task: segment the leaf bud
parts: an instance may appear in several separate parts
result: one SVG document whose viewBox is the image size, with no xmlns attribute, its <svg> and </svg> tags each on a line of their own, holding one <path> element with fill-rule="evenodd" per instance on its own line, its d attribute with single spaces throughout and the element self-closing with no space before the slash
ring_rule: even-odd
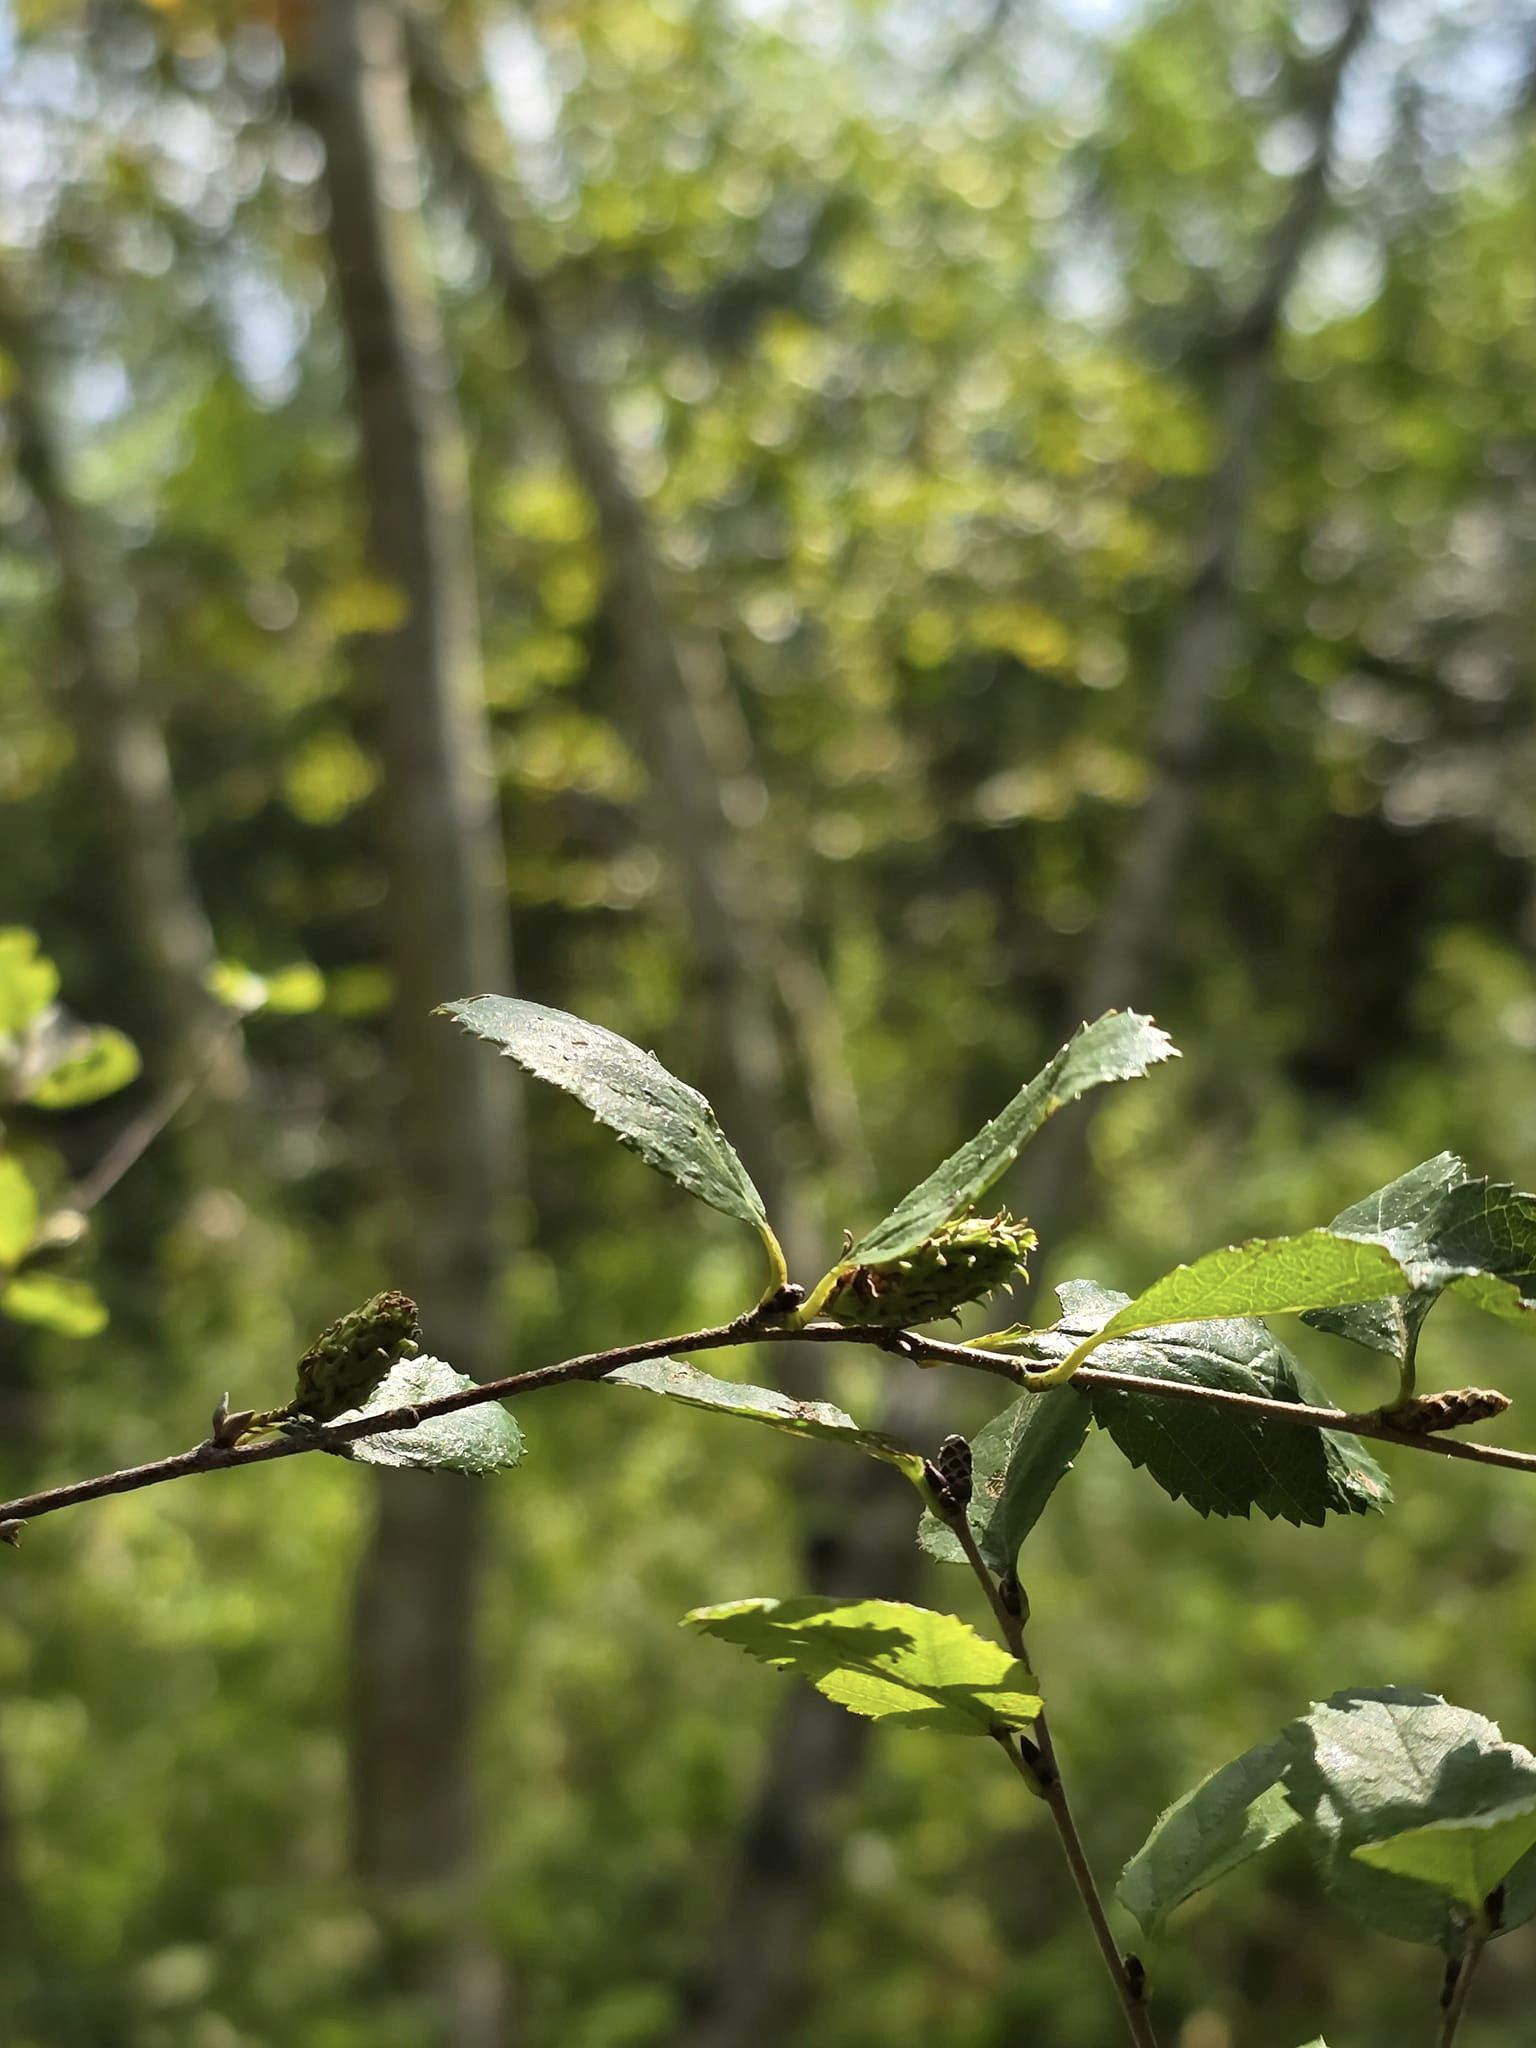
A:
<svg viewBox="0 0 1536 2048">
<path fill-rule="evenodd" d="M 940 1444 L 934 1464 L 946 1494 L 959 1512 L 969 1505 L 972 1495 L 972 1469 L 973 1463 L 971 1446 L 963 1436 L 949 1435 Z"/>
</svg>

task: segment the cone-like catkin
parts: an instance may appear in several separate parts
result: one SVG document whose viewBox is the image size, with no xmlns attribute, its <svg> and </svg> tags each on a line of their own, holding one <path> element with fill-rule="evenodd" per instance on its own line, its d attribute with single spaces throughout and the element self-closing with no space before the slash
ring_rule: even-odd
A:
<svg viewBox="0 0 1536 2048">
<path fill-rule="evenodd" d="M 824 1314 L 849 1325 L 901 1327 L 925 1323 L 949 1314 L 965 1303 L 981 1300 L 996 1287 L 1025 1274 L 1025 1260 L 1036 1242 L 1035 1232 L 1003 1211 L 990 1218 L 966 1217 L 941 1227 L 912 1251 L 899 1259 L 851 1268 L 824 1305 Z"/>
<path fill-rule="evenodd" d="M 386 1290 L 327 1327 L 304 1355 L 297 1368 L 297 1389 L 291 1409 L 318 1422 L 326 1422 L 366 1403 L 398 1358 L 415 1355 L 420 1333 L 416 1303 L 398 1290 Z"/>
</svg>

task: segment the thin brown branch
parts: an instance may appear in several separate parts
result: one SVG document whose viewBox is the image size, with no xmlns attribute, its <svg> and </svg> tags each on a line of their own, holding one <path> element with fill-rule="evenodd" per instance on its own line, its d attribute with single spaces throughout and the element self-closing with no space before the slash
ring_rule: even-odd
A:
<svg viewBox="0 0 1536 2048">
<path fill-rule="evenodd" d="M 191 1073 L 167 1086 L 141 1113 L 130 1121 L 94 1166 L 70 1191 L 62 1207 L 81 1216 L 93 1210 L 139 1160 L 207 1081 L 222 1058 L 242 1032 L 244 1013 L 233 1016 L 222 1032 L 212 1035 Z"/>
<path fill-rule="evenodd" d="M 0 1504 L 0 1535 L 13 1525 L 90 1500 L 138 1490 L 202 1472 L 260 1463 L 319 1450 L 337 1451 L 362 1437 L 412 1428 L 432 1418 L 570 1382 L 600 1380 L 626 1363 L 765 1342 L 871 1344 L 918 1362 L 961 1365 L 1003 1378 L 1027 1392 L 1031 1376 L 1021 1360 L 908 1332 L 852 1328 L 828 1322 L 796 1329 L 764 1319 L 756 1308 L 729 1323 L 592 1353 L 471 1386 L 414 1406 L 383 1411 L 300 1438 L 285 1437 L 227 1448 L 208 1442 L 169 1457 L 41 1491 Z M 1407 1449 L 1536 1474 L 1536 1453 L 1396 1429 L 1378 1413 L 1361 1414 L 1086 1366 L 1075 1375 L 1075 1384 L 1177 1401 L 1203 1402 L 1297 1427 L 1344 1431 Z"/>
<path fill-rule="evenodd" d="M 1070 1806 L 1045 1708 L 1032 1725 L 1033 1758 L 999 1734 L 997 1739 L 1026 1783 L 1047 1805 L 1070 1872 L 1122 2010 L 1134 2048 L 1158 2048 L 1144 1998 L 1144 1979 L 1140 1964 L 1120 1951 Z M 988 1599 L 1009 1652 L 1027 1669 L 1031 1669 L 1023 1631 L 1023 1617 L 1011 1607 L 981 1554 L 963 1507 L 944 1517 Z"/>
<path fill-rule="evenodd" d="M 1453 2048 L 1467 2004 L 1474 1975 L 1491 1932 L 1486 1926 L 1478 1926 L 1458 1964 L 1453 1979 L 1448 1978 L 1448 1991 L 1442 2003 L 1441 2021 L 1436 2048 Z"/>
</svg>

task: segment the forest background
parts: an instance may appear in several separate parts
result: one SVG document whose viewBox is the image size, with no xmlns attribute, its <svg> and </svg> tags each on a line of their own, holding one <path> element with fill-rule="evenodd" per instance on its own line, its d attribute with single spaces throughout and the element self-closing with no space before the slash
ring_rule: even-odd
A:
<svg viewBox="0 0 1536 2048">
<path fill-rule="evenodd" d="M 0 1477 L 8 1494 L 195 1442 L 219 1396 L 276 1402 L 316 1329 L 386 1284 L 421 1300 L 429 1347 L 478 1377 L 733 1314 L 762 1278 L 736 1234 L 427 1012 L 441 999 L 510 987 L 619 1029 L 711 1092 L 805 1277 L 1007 1098 L 1082 1017 L 1131 1002 L 1155 1011 L 1186 1059 L 1053 1127 L 1002 1191 L 1042 1234 L 1031 1301 L 1079 1273 L 1127 1288 L 1220 1241 L 1305 1227 L 1446 1145 L 1500 1178 L 1536 1176 L 1536 683 L 1529 663 L 1536 584 L 1536 35 L 1509 0 L 977 0 L 645 0 L 237 5 L 14 0 L 0 15 L 0 921 L 37 931 L 73 1012 L 129 1033 L 144 1062 L 130 1088 L 61 1114 L 8 1109 L 6 1139 L 49 1202 L 90 1214 L 41 1269 L 93 1289 L 111 1321 L 91 1335 L 0 1319 Z M 73 1510 L 0 1555 L 0 2037 L 20 2048 L 775 2048 L 1095 2048 L 1110 2024 L 1049 1832 L 967 1752 L 862 1727 L 674 1627 L 699 1602 L 816 1588 L 922 1597 L 909 1494 L 894 1475 L 599 1387 L 529 1403 L 527 1464 L 496 1480 L 365 1472 L 310 1457 Z M 1421 1684 L 1536 1742 L 1536 1493 L 1513 1473 L 1409 1459 L 1389 1516 L 1312 1529 L 1203 1521 L 1091 1442 L 1027 1549 L 1024 1572 L 1091 1853 L 1109 1880 L 1171 1796 L 1344 1684 Z M 1303 1853 L 1284 1849 L 1178 1919 L 1145 1953 L 1180 2048 L 1382 2048 L 1429 2035 L 1434 1965 L 1331 1910 Z M 790 1376 L 927 1441 L 985 1418 L 986 1389 L 822 1349 Z M 1518 1400 L 1490 1437 L 1527 1445 L 1528 1339 L 1449 1306 L 1423 1361 L 1424 1384 L 1500 1384 Z M 1463 2041 L 1513 2044 L 1536 2001 L 1536 1932 L 1491 1950 Z M 1384 1399 L 1380 1366 L 1299 1334 L 1345 1406 Z M 167 1131 L 95 1205 L 80 1200 L 115 1144 L 189 1093 Z"/>
</svg>

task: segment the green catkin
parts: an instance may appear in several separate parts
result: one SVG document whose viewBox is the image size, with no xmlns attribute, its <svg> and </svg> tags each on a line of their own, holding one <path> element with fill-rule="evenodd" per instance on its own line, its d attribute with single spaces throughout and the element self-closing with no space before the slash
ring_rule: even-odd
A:
<svg viewBox="0 0 1536 2048">
<path fill-rule="evenodd" d="M 898 1259 L 849 1268 L 824 1304 L 823 1313 L 845 1324 L 869 1327 L 901 1327 L 926 1323 L 950 1314 L 966 1303 L 981 1300 L 995 1288 L 1017 1278 L 1026 1278 L 1025 1259 L 1038 1240 L 1028 1225 L 1002 1211 L 990 1218 L 965 1217 L 941 1227 L 914 1249 Z"/>
<path fill-rule="evenodd" d="M 323 1423 L 366 1403 L 398 1359 L 416 1355 L 421 1335 L 416 1303 L 398 1290 L 385 1290 L 327 1327 L 298 1363 L 296 1392 L 289 1411 Z"/>
</svg>

